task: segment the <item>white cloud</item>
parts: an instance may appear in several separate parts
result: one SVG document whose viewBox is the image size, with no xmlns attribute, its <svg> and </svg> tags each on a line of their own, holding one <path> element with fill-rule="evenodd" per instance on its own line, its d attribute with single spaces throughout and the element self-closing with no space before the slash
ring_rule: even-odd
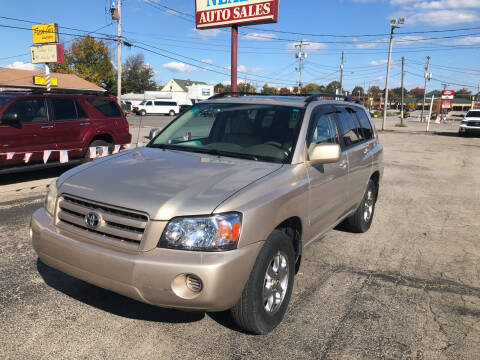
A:
<svg viewBox="0 0 480 360">
<path fill-rule="evenodd" d="M 480 44 L 480 37 L 479 37 L 470 36 L 459 39 L 457 39 L 447 43 L 441 43 L 444 45 L 473 45 Z"/>
<path fill-rule="evenodd" d="M 317 52 L 321 50 L 323 50 L 327 48 L 327 44 L 319 42 L 309 42 L 309 40 L 303 40 L 305 44 L 304 44 L 303 48 L 307 53 L 310 52 Z M 294 47 L 299 45 L 299 43 L 289 43 L 287 46 L 289 52 L 294 52 L 298 51 L 298 47 Z"/>
<path fill-rule="evenodd" d="M 213 60 L 211 59 L 204 59 L 200 61 L 204 63 L 207 64 L 213 64 Z"/>
<path fill-rule="evenodd" d="M 238 72 L 247 72 L 247 67 L 245 65 L 242 65 L 238 66 Z"/>
<path fill-rule="evenodd" d="M 162 67 L 176 73 L 187 73 L 192 72 L 197 70 L 196 68 L 190 65 L 180 62 L 172 62 L 164 64 L 163 63 Z"/>
<path fill-rule="evenodd" d="M 254 67 L 256 68 L 252 68 L 251 67 L 250 72 L 255 73 L 262 73 L 267 72 L 267 69 L 260 67 Z"/>
<path fill-rule="evenodd" d="M 432 10 L 454 9 L 463 8 L 476 8 L 480 7 L 480 0 L 440 0 L 438 1 L 424 1 L 418 2 L 413 5 L 414 8 Z"/>
<path fill-rule="evenodd" d="M 275 34 L 267 33 L 250 33 L 243 36 L 242 39 L 248 40 L 265 41 L 271 41 L 269 40 L 277 39 L 277 37 Z"/>
<path fill-rule="evenodd" d="M 384 59 L 380 60 L 377 61 L 375 60 L 370 61 L 368 65 L 371 66 L 382 66 L 387 64 L 388 62 L 388 60 Z"/>
<path fill-rule="evenodd" d="M 203 30 L 193 29 L 196 34 L 203 40 L 204 40 L 216 37 L 222 32 L 218 29 L 209 29 Z"/>
<path fill-rule="evenodd" d="M 7 68 L 24 70 L 43 71 L 45 71 L 45 65 L 26 63 L 18 61 L 17 61 L 5 66 Z"/>
<path fill-rule="evenodd" d="M 478 22 L 479 14 L 473 11 L 463 10 L 459 10 L 448 9 L 444 10 L 422 11 L 407 16 L 407 21 L 414 23 L 426 23 L 432 25 L 452 25 L 456 24 Z"/>
<path fill-rule="evenodd" d="M 379 39 L 371 41 L 362 41 L 355 38 L 353 41 L 354 41 L 356 47 L 360 49 L 368 49 L 373 48 L 379 45 L 385 44 L 388 40 L 389 39 Z"/>
</svg>

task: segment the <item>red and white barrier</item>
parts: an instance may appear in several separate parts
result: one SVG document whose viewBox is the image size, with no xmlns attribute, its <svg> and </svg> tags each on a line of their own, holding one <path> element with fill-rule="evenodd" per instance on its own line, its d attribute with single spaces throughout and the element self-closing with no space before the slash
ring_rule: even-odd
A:
<svg viewBox="0 0 480 360">
<path fill-rule="evenodd" d="M 69 152 L 74 151 L 80 151 L 83 149 L 67 149 L 63 150 L 46 150 L 40 151 L 18 152 L 12 152 L 0 153 L 0 157 L 6 156 L 6 160 L 12 160 L 15 155 L 23 155 L 23 161 L 28 164 L 33 154 L 38 153 L 43 153 L 43 162 L 47 163 L 50 157 L 53 152 L 59 152 L 60 163 L 67 163 L 69 160 Z M 100 157 L 104 157 L 109 155 L 109 146 L 103 146 L 101 147 L 91 147 L 88 149 L 89 153 L 89 158 L 94 159 Z M 132 148 L 134 144 L 122 144 L 120 145 L 114 145 L 112 152 L 112 154 L 116 154 L 123 150 L 128 150 Z M 142 147 L 145 145 L 140 141 L 135 147 Z"/>
</svg>

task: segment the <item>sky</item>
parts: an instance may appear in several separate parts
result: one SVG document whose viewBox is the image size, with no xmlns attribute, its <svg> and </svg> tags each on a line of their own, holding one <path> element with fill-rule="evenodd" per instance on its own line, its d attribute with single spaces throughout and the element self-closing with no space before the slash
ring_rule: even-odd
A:
<svg viewBox="0 0 480 360">
<path fill-rule="evenodd" d="M 431 57 L 430 71 L 433 77 L 428 89 L 442 89 L 445 82 L 448 89 L 467 88 L 476 93 L 480 84 L 480 0 L 301 0 L 280 0 L 279 23 L 240 27 L 239 44 L 239 77 L 260 87 L 265 83 L 279 87 L 291 87 L 298 83 L 298 61 L 295 57 L 295 44 L 302 40 L 311 43 L 305 48 L 308 56 L 304 63 L 303 84 L 312 82 L 325 85 L 340 78 L 341 52 L 345 53 L 344 76 L 344 89 L 351 90 L 356 86 L 378 86 L 383 89 L 385 85 L 390 27 L 390 18 L 406 17 L 406 22 L 396 32 L 393 46 L 390 88 L 401 86 L 401 57 L 405 57 L 405 88 L 424 87 L 424 75 L 427 55 Z M 142 53 L 155 72 L 155 81 L 165 84 L 171 78 L 187 79 L 212 83 L 228 83 L 230 78 L 230 29 L 196 30 L 194 20 L 195 0 L 123 0 L 122 17 L 124 39 L 135 46 L 123 48 L 123 61 L 132 54 Z M 75 35 L 102 28 L 95 36 L 106 38 L 108 34 L 116 35 L 117 23 L 112 21 L 109 11 L 111 0 L 56 1 L 52 0 L 35 1 L 31 0 L 14 1 L 0 0 L 2 10 L 0 14 L 0 34 L 3 42 L 0 48 L 0 65 L 30 69 L 29 48 L 32 42 L 31 31 L 5 27 L 9 26 L 30 28 L 32 23 L 2 18 L 7 17 L 40 23 L 57 22 L 61 33 L 60 40 L 68 47 Z M 116 60 L 116 42 L 107 40 L 112 56 Z"/>
</svg>

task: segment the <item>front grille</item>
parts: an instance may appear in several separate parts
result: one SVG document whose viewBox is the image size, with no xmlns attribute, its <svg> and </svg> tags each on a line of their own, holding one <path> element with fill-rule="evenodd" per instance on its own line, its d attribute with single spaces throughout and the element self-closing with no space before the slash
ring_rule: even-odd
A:
<svg viewBox="0 0 480 360">
<path fill-rule="evenodd" d="M 468 126 L 475 126 L 480 127 L 480 121 L 468 121 Z"/>
<path fill-rule="evenodd" d="M 142 213 L 121 209 L 115 207 L 77 198 L 68 195 L 64 195 L 59 198 L 57 215 L 58 217 L 58 226 L 66 225 L 85 232 L 85 234 L 90 234 L 101 235 L 112 240 L 140 244 L 148 223 L 148 217 Z M 88 226 L 86 220 L 86 215 L 92 212 L 98 214 L 100 220 L 98 226 Z"/>
</svg>

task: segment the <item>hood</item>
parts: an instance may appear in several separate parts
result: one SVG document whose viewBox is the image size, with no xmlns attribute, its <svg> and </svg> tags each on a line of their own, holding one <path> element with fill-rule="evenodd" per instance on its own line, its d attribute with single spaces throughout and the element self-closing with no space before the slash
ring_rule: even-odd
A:
<svg viewBox="0 0 480 360">
<path fill-rule="evenodd" d="M 150 148 L 141 148 L 95 161 L 87 165 L 78 167 L 62 175 L 58 180 L 59 193 L 65 193 L 107 204 L 148 213 L 151 219 L 160 220 L 169 220 L 175 216 L 204 215 L 212 213 L 218 205 L 238 191 L 255 181 L 281 168 L 281 164 L 260 162 L 201 154 Z"/>
</svg>

